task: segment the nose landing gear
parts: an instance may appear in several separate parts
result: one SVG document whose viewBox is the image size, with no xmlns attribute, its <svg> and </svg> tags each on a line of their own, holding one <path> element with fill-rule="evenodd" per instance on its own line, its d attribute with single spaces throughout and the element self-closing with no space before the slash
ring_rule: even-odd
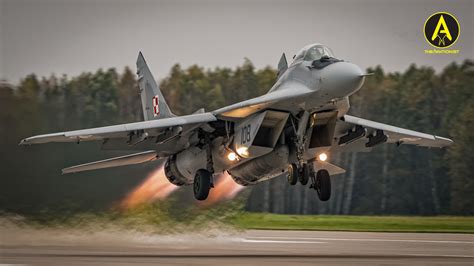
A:
<svg viewBox="0 0 474 266">
<path fill-rule="evenodd" d="M 308 163 L 305 163 L 301 169 L 301 172 L 299 178 L 300 183 L 304 186 L 307 185 L 308 182 L 310 178 L 312 168 L 311 170 L 310 167 Z"/>
<path fill-rule="evenodd" d="M 307 163 L 303 164 L 303 167 L 299 168 L 298 168 L 297 164 L 292 163 L 288 167 L 288 171 L 287 180 L 290 185 L 295 185 L 298 181 L 299 180 L 302 185 L 306 185 L 308 182 L 311 174 L 311 170 L 309 165 Z"/>
<path fill-rule="evenodd" d="M 288 166 L 288 171 L 287 180 L 290 185 L 295 185 L 299 180 L 302 185 L 307 185 L 307 184 L 311 178 L 311 184 L 308 188 L 316 190 L 318 196 L 321 201 L 329 201 L 331 194 L 331 181 L 330 176 L 328 171 L 324 169 L 319 170 L 315 172 L 311 164 L 305 163 L 303 165 L 300 169 L 297 164 L 293 163 Z"/>
<path fill-rule="evenodd" d="M 289 184 L 293 186 L 294 185 L 296 184 L 298 180 L 299 172 L 296 164 L 293 163 L 288 166 L 287 180 Z"/>
</svg>

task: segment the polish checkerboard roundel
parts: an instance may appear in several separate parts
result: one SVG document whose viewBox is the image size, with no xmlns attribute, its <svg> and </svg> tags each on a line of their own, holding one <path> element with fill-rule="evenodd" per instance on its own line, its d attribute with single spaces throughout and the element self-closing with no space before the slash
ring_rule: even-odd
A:
<svg viewBox="0 0 474 266">
<path fill-rule="evenodd" d="M 154 117 L 158 116 L 160 112 L 159 107 L 159 97 L 160 96 L 156 95 L 152 98 L 153 108 Z"/>
</svg>

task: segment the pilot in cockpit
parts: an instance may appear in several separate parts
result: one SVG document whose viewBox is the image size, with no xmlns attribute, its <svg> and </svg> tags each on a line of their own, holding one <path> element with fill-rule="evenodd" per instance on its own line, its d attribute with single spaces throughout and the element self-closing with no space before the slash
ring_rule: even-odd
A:
<svg viewBox="0 0 474 266">
<path fill-rule="evenodd" d="M 327 47 L 323 45 L 317 44 L 313 44 L 315 45 L 307 46 L 300 50 L 294 58 L 294 63 L 302 61 L 312 61 L 321 59 L 322 57 L 335 58 L 335 57 L 332 51 Z"/>
<path fill-rule="evenodd" d="M 341 60 L 336 59 L 331 49 L 326 46 L 319 44 L 314 44 L 303 48 L 298 53 L 294 58 L 292 65 L 296 64 L 303 61 L 308 61 L 312 62 L 312 67 L 319 69 L 336 62 L 338 62 Z"/>
</svg>

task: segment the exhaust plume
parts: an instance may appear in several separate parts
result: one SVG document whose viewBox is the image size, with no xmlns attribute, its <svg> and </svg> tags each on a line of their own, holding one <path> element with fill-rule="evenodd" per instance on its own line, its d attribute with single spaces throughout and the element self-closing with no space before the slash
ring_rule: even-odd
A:
<svg viewBox="0 0 474 266">
<path fill-rule="evenodd" d="M 127 195 L 125 199 L 120 203 L 121 209 L 129 209 L 144 203 L 148 203 L 167 198 L 171 193 L 175 191 L 179 187 L 170 183 L 167 179 L 164 172 L 164 165 L 161 165 L 160 167 L 151 172 L 143 182 Z"/>
</svg>

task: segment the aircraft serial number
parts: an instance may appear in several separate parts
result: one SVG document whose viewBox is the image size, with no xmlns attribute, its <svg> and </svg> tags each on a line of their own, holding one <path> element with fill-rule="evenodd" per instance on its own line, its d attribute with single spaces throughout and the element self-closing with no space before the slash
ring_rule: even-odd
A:
<svg viewBox="0 0 474 266">
<path fill-rule="evenodd" d="M 241 143 L 244 144 L 248 142 L 250 142 L 251 138 L 251 125 L 247 125 L 247 126 L 242 127 L 241 132 Z"/>
</svg>

